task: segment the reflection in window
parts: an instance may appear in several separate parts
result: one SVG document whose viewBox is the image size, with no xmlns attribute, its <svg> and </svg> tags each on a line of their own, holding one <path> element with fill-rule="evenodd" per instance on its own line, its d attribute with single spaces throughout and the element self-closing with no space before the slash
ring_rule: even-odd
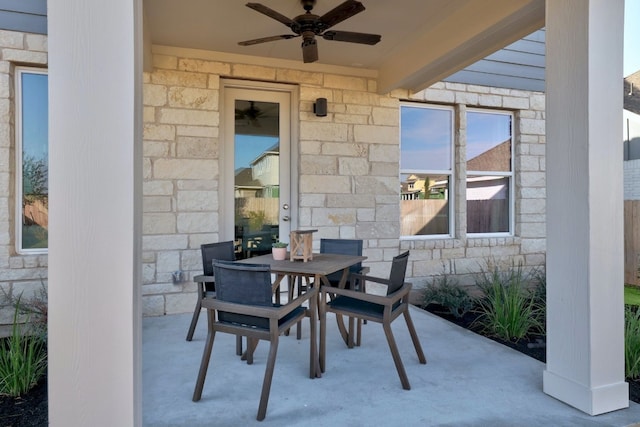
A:
<svg viewBox="0 0 640 427">
<path fill-rule="evenodd" d="M 451 235 L 452 220 L 450 197 L 452 190 L 453 162 L 453 110 L 449 108 L 414 104 L 402 104 L 401 109 L 401 137 L 400 169 L 401 191 L 401 236 L 434 235 Z"/>
<path fill-rule="evenodd" d="M 512 117 L 510 113 L 469 110 L 467 114 L 467 178 L 466 182 L 467 208 L 467 233 L 506 233 L 511 232 L 512 198 Z"/>
<path fill-rule="evenodd" d="M 17 204 L 19 223 L 17 230 L 17 248 L 19 252 L 45 252 L 48 246 L 48 78 L 46 71 L 29 68 L 17 68 L 16 73 L 16 134 L 17 170 L 22 172 L 16 176 L 18 200 L 22 202 Z"/>
</svg>

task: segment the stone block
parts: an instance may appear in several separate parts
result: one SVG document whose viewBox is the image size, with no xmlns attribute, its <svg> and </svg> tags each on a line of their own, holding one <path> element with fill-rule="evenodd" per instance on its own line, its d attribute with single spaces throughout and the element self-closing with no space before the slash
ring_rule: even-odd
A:
<svg viewBox="0 0 640 427">
<path fill-rule="evenodd" d="M 324 87 L 328 88 L 337 89 L 344 89 L 358 91 L 367 91 L 368 86 L 366 78 L 359 77 L 338 75 L 328 74 L 324 74 Z"/>
<path fill-rule="evenodd" d="M 385 195 L 398 195 L 400 186 L 399 177 L 384 177 L 362 176 L 355 177 L 356 190 L 356 194 L 366 194 Z"/>
<path fill-rule="evenodd" d="M 546 97 L 544 93 L 535 93 L 530 96 L 530 103 L 529 108 L 533 110 L 545 111 L 546 107 Z"/>
<path fill-rule="evenodd" d="M 346 104 L 353 104 L 369 106 L 375 106 L 379 105 L 380 96 L 376 94 L 362 91 L 363 92 L 346 90 L 343 93 L 343 97 L 342 102 Z"/>
<path fill-rule="evenodd" d="M 400 208 L 398 204 L 392 204 L 388 205 L 378 205 L 376 208 L 376 214 L 375 221 L 380 222 L 394 222 L 400 220 Z"/>
<path fill-rule="evenodd" d="M 178 190 L 194 191 L 209 190 L 216 190 L 218 187 L 218 181 L 210 179 L 196 180 L 177 180 L 177 186 Z"/>
<path fill-rule="evenodd" d="M 20 32 L 0 30 L 0 47 L 6 48 L 23 49 L 24 47 L 24 34 Z"/>
<path fill-rule="evenodd" d="M 420 260 L 414 261 L 410 260 L 409 263 L 412 268 L 412 276 L 429 276 L 443 274 L 451 274 L 451 268 L 449 260 Z"/>
<path fill-rule="evenodd" d="M 372 239 L 391 238 L 396 238 L 399 236 L 400 232 L 399 222 L 377 222 L 373 223 L 356 223 L 356 235 L 360 238 Z"/>
<path fill-rule="evenodd" d="M 142 283 L 144 284 L 153 283 L 155 280 L 155 264 L 143 264 L 142 267 Z M 143 289 L 145 289 L 144 286 Z"/>
<path fill-rule="evenodd" d="M 521 97 L 503 96 L 503 107 L 505 108 L 523 110 L 529 110 L 529 97 Z"/>
<path fill-rule="evenodd" d="M 369 144 L 369 160 L 373 162 L 389 162 L 395 165 L 396 169 L 398 168 L 399 156 L 400 153 L 399 146 L 395 145 L 383 144 Z"/>
<path fill-rule="evenodd" d="M 200 248 L 202 244 L 221 241 L 217 232 L 210 232 L 208 233 L 201 233 L 191 234 L 189 237 L 189 248 L 196 249 L 200 257 Z M 201 269 L 201 258 L 198 262 Z M 185 252 L 184 250 L 183 255 L 184 257 Z"/>
<path fill-rule="evenodd" d="M 276 70 L 273 68 L 255 65 L 239 64 L 233 64 L 232 69 L 232 76 L 237 77 L 269 81 L 275 80 L 276 76 Z"/>
<path fill-rule="evenodd" d="M 188 235 L 171 234 L 169 235 L 158 235 L 156 236 L 142 235 L 142 249 L 146 251 L 178 250 L 187 249 L 188 247 Z"/>
<path fill-rule="evenodd" d="M 173 141 L 175 138 L 175 127 L 170 125 L 161 125 L 149 123 L 145 123 L 143 129 L 143 138 L 147 140 L 166 141 Z"/>
<path fill-rule="evenodd" d="M 197 137 L 190 137 L 182 136 L 177 138 L 176 150 L 177 157 L 181 158 L 218 159 L 218 144 L 213 138 Z"/>
<path fill-rule="evenodd" d="M 143 196 L 143 212 L 147 213 L 156 212 L 170 212 L 172 209 L 172 198 L 165 196 Z"/>
<path fill-rule="evenodd" d="M 168 100 L 171 107 L 196 109 L 203 110 L 218 110 L 219 100 L 219 91 L 216 90 L 180 87 L 170 87 L 168 93 Z"/>
<path fill-rule="evenodd" d="M 157 272 L 173 272 L 181 269 L 180 256 L 180 251 L 164 251 L 157 254 L 157 259 L 156 268 Z"/>
<path fill-rule="evenodd" d="M 522 239 L 521 248 L 521 253 L 527 255 L 525 254 L 541 253 L 545 253 L 546 249 L 546 239 Z"/>
<path fill-rule="evenodd" d="M 300 194 L 300 207 L 325 207 L 325 202 L 328 197 L 323 194 Z M 345 196 L 348 197 L 350 196 Z"/>
<path fill-rule="evenodd" d="M 299 70 L 283 69 L 278 69 L 276 73 L 276 80 L 284 82 L 289 82 L 302 85 L 306 84 L 313 85 L 322 85 L 323 79 L 323 74 L 321 73 L 303 71 Z"/>
<path fill-rule="evenodd" d="M 502 97 L 497 95 L 493 95 L 481 94 L 479 97 L 478 101 L 479 105 L 483 106 L 484 107 L 499 107 L 497 108 L 503 107 L 502 98 Z"/>
<path fill-rule="evenodd" d="M 156 159 L 153 165 L 153 174 L 155 179 L 180 179 L 184 180 L 195 179 L 210 179 L 218 175 L 218 162 L 214 160 L 192 159 Z"/>
<path fill-rule="evenodd" d="M 172 213 L 143 213 L 143 235 L 153 235 L 170 234 L 176 232 L 176 216 Z"/>
<path fill-rule="evenodd" d="M 302 155 L 300 161 L 300 169 L 304 174 L 321 175 L 335 175 L 338 171 L 336 156 L 320 156 Z"/>
<path fill-rule="evenodd" d="M 368 124 L 369 116 L 348 114 L 336 113 L 333 116 L 333 123 L 359 124 L 363 125 Z"/>
<path fill-rule="evenodd" d="M 159 122 L 164 124 L 187 125 L 192 125 L 215 126 L 219 125 L 219 113 L 215 111 L 190 110 L 186 109 L 164 108 L 159 108 Z"/>
<path fill-rule="evenodd" d="M 179 191 L 177 197 L 177 203 L 178 211 L 184 212 L 187 211 L 216 211 L 218 208 L 218 194 L 214 191 Z"/>
<path fill-rule="evenodd" d="M 330 89 L 326 89 L 317 87 L 301 86 L 300 91 L 300 101 L 307 101 L 314 102 L 318 98 L 326 98 L 329 104 L 330 103 L 334 102 L 333 95 L 333 91 Z"/>
<path fill-rule="evenodd" d="M 143 105 L 148 106 L 165 106 L 167 103 L 167 90 L 166 86 L 149 84 L 143 84 Z"/>
<path fill-rule="evenodd" d="M 393 177 L 397 176 L 398 172 L 398 163 L 391 163 L 373 162 L 370 164 L 371 170 L 371 175 L 375 176 L 388 177 Z"/>
<path fill-rule="evenodd" d="M 193 312 L 196 301 L 197 295 L 196 293 L 190 293 L 186 294 L 180 293 L 173 294 L 169 294 L 165 295 L 166 307 L 166 314 L 177 314 L 182 313 Z"/>
<path fill-rule="evenodd" d="M 5 73 L 0 73 L 0 98 L 10 98 L 12 90 L 10 81 L 9 74 Z M 9 123 L 11 118 L 9 117 L 4 117 L 2 122 Z"/>
<path fill-rule="evenodd" d="M 231 71 L 231 65 L 227 63 L 215 61 L 211 61 L 189 58 L 181 58 L 178 62 L 178 69 L 182 71 L 194 72 L 211 74 L 222 75 L 229 75 Z"/>
<path fill-rule="evenodd" d="M 157 70 L 150 74 L 152 84 L 156 84 L 170 86 L 178 86 L 196 88 L 207 88 L 208 84 L 208 74 L 178 71 Z"/>
<path fill-rule="evenodd" d="M 167 196 L 171 196 L 173 193 L 173 181 L 161 181 L 157 180 L 155 181 L 147 181 L 143 183 L 143 194 L 146 196 L 158 196 L 162 195 Z"/>
<path fill-rule="evenodd" d="M 536 119 L 520 119 L 520 132 L 524 134 L 543 135 L 545 134 L 545 121 Z"/>
<path fill-rule="evenodd" d="M 393 126 L 399 126 L 399 110 L 396 108 L 390 108 L 374 107 L 372 110 L 373 123 L 376 125 Z"/>
<path fill-rule="evenodd" d="M 520 156 L 516 158 L 516 170 L 521 171 L 539 171 L 540 167 L 539 156 Z"/>
<path fill-rule="evenodd" d="M 375 221 L 376 210 L 373 208 L 358 208 L 357 211 L 357 221 L 360 222 L 370 222 Z"/>
<path fill-rule="evenodd" d="M 209 138 L 217 138 L 219 135 L 219 128 L 211 126 L 186 126 L 176 125 L 176 134 L 180 136 L 202 137 Z"/>
<path fill-rule="evenodd" d="M 347 208 L 312 208 L 312 226 L 336 226 L 348 224 L 356 224 L 356 210 Z"/>
<path fill-rule="evenodd" d="M 519 235 L 523 238 L 546 238 L 546 223 L 542 222 L 537 223 L 520 223 L 520 231 Z"/>
<path fill-rule="evenodd" d="M 2 49 L 2 59 L 5 61 L 37 65 L 46 65 L 48 61 L 48 56 L 46 52 L 39 52 L 22 50 L 12 49 Z"/>
<path fill-rule="evenodd" d="M 546 199 L 521 199 L 520 202 L 520 214 L 544 214 L 546 210 Z"/>
<path fill-rule="evenodd" d="M 423 96 L 424 100 L 433 102 L 454 103 L 455 101 L 455 93 L 449 90 L 446 90 L 430 88 L 425 90 Z"/>
<path fill-rule="evenodd" d="M 150 123 L 155 122 L 155 108 L 153 107 L 143 107 L 143 123 Z"/>
<path fill-rule="evenodd" d="M 456 92 L 455 95 L 455 102 L 459 104 L 464 104 L 472 106 L 474 106 L 478 105 L 479 101 L 479 96 L 477 93 L 461 92 Z"/>
<path fill-rule="evenodd" d="M 166 157 L 170 156 L 171 150 L 171 143 L 167 142 L 159 141 L 143 141 L 143 153 L 144 157 Z"/>
<path fill-rule="evenodd" d="M 543 172 L 527 172 L 519 174 L 520 180 L 519 184 L 523 187 L 545 187 L 546 181 L 546 174 Z"/>
<path fill-rule="evenodd" d="M 369 162 L 363 158 L 358 158 L 351 157 L 347 158 L 338 158 L 338 173 L 341 175 L 369 175 Z"/>
<path fill-rule="evenodd" d="M 360 143 L 367 143 L 390 144 L 397 146 L 399 142 L 399 128 L 396 126 L 382 126 L 360 125 L 354 125 L 354 141 Z"/>
<path fill-rule="evenodd" d="M 162 69 L 171 70 L 176 70 L 177 66 L 178 60 L 176 56 L 156 54 L 154 54 L 152 59 L 153 67 Z"/>
<path fill-rule="evenodd" d="M 319 122 L 304 122 L 300 124 L 300 139 L 316 140 L 323 141 L 347 141 L 348 129 L 348 125 L 344 124 L 339 124 Z"/>
<path fill-rule="evenodd" d="M 370 196 L 366 195 L 342 194 L 330 194 L 326 196 L 327 208 L 375 208 L 375 202 Z"/>
<path fill-rule="evenodd" d="M 152 295 L 148 296 L 142 296 L 142 312 L 143 316 L 161 316 L 165 315 L 164 302 L 164 296 L 160 295 Z"/>
<path fill-rule="evenodd" d="M 350 178 L 346 176 L 316 175 L 301 175 L 299 184 L 301 193 L 324 193 L 328 194 L 343 193 L 351 193 L 351 183 Z"/>
<path fill-rule="evenodd" d="M 368 152 L 368 144 L 359 144 L 346 142 L 328 143 L 323 143 L 321 147 L 321 153 L 325 155 L 350 156 L 361 157 L 365 157 Z"/>
<path fill-rule="evenodd" d="M 218 218 L 218 212 L 206 212 L 204 213 L 178 213 L 177 218 L 177 228 L 179 233 L 186 233 L 209 232 L 217 228 Z"/>
</svg>

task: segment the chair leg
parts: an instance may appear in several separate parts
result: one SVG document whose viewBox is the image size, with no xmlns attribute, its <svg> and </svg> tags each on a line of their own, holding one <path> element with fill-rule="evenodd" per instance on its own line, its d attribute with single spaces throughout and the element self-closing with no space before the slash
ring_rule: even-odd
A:
<svg viewBox="0 0 640 427">
<path fill-rule="evenodd" d="M 359 347 L 361 344 L 362 326 L 363 320 L 359 318 L 357 321 L 357 324 L 356 341 L 355 345 Z"/>
<path fill-rule="evenodd" d="M 403 313 L 408 328 L 410 333 L 410 335 L 420 363 L 425 365 L 427 362 L 422 349 L 419 339 L 415 330 L 414 325 L 410 316 L 408 308 Z"/>
<path fill-rule="evenodd" d="M 348 324 L 349 324 L 348 328 L 348 340 L 347 345 L 350 349 L 354 347 L 354 323 L 356 319 L 352 317 L 349 317 Z"/>
<path fill-rule="evenodd" d="M 385 322 L 384 321 L 383 327 L 392 355 L 396 368 L 402 384 L 403 389 L 410 390 L 410 384 L 399 353 L 393 334 L 391 329 L 391 325 Z"/>
<path fill-rule="evenodd" d="M 199 296 L 198 298 L 193 315 L 191 322 L 186 339 L 188 341 L 192 341 L 192 340 L 198 320 L 201 310 L 201 299 Z"/>
<path fill-rule="evenodd" d="M 259 421 L 265 420 L 266 412 L 270 391 L 277 353 L 279 336 L 277 335 L 271 338 L 269 353 L 264 377 L 260 401 L 258 410 L 257 419 Z"/>
<path fill-rule="evenodd" d="M 317 293 L 309 302 L 310 307 L 307 309 L 310 320 L 310 378 L 321 377 L 321 373 L 318 357 L 317 340 L 317 330 L 316 332 L 317 324 L 316 308 L 317 304 Z"/>
<path fill-rule="evenodd" d="M 200 367 L 192 400 L 195 401 L 200 401 L 207 372 L 215 336 L 215 331 L 213 328 L 214 317 L 210 310 L 207 310 L 208 320 L 208 332 Z"/>
<path fill-rule="evenodd" d="M 325 371 L 325 366 L 326 344 L 326 320 L 325 293 L 320 293 L 318 299 L 318 306 L 320 321 L 320 332 L 319 355 L 319 360 L 320 370 L 323 374 Z"/>
<path fill-rule="evenodd" d="M 242 336 L 238 335 L 236 337 L 236 355 L 241 356 L 242 356 L 243 352 Z"/>
</svg>

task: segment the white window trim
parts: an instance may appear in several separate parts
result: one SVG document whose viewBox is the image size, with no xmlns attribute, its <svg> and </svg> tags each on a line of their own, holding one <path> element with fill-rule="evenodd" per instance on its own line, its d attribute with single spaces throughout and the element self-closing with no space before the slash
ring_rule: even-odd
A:
<svg viewBox="0 0 640 427">
<path fill-rule="evenodd" d="M 467 108 L 466 115 L 470 112 L 488 114 L 499 114 L 511 117 L 510 126 L 511 143 L 510 172 L 502 171 L 477 171 L 467 170 L 465 178 L 465 191 L 466 189 L 466 182 L 469 176 L 475 175 L 486 176 L 503 176 L 509 178 L 509 232 L 481 233 L 474 233 L 466 232 L 468 238 L 514 237 L 515 227 L 515 166 L 515 140 L 514 127 L 515 115 L 513 111 L 476 108 Z M 464 145 L 467 146 L 467 140 Z"/>
<path fill-rule="evenodd" d="M 403 106 L 417 108 L 446 110 L 451 112 L 451 141 L 450 148 L 451 170 L 431 170 L 403 169 L 399 168 L 399 175 L 400 179 L 403 174 L 420 174 L 449 175 L 449 234 L 413 235 L 400 235 L 400 240 L 410 241 L 417 240 L 453 239 L 455 235 L 456 193 L 456 188 L 455 171 L 456 167 L 455 148 L 455 108 L 451 105 L 442 105 L 412 102 L 400 102 L 400 107 L 398 111 L 399 116 L 399 128 L 401 131 L 401 111 Z M 401 154 L 402 146 L 402 139 L 400 134 L 399 148 Z"/>
<path fill-rule="evenodd" d="M 23 167 L 22 148 L 23 144 L 22 125 L 22 74 L 37 74 L 48 75 L 48 69 L 20 66 L 15 68 L 14 76 L 15 86 L 15 156 L 16 160 L 15 177 L 16 188 L 15 193 L 15 235 L 16 253 L 26 255 L 48 254 L 48 248 L 26 249 L 22 249 L 22 217 L 23 213 L 22 209 L 23 191 Z"/>
</svg>

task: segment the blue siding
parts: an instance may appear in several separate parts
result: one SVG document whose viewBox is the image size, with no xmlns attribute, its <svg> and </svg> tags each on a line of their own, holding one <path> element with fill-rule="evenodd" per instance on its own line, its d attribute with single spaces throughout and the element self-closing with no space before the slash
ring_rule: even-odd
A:
<svg viewBox="0 0 640 427">
<path fill-rule="evenodd" d="M 46 0 L 0 0 L 0 29 L 41 34 L 47 34 L 47 5 Z"/>
<path fill-rule="evenodd" d="M 448 77 L 443 81 L 513 89 L 530 90 L 543 92 L 545 88 L 545 30 L 541 29 L 471 65 L 463 70 Z"/>
</svg>

